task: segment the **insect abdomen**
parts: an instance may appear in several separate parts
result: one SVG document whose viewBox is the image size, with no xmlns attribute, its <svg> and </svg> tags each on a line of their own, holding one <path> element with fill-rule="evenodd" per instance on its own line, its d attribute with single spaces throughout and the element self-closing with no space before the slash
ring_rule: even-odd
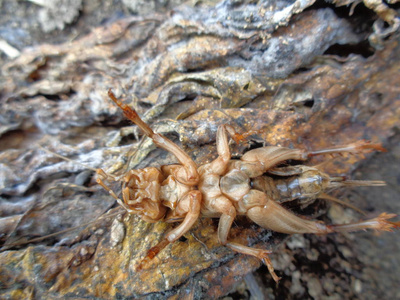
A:
<svg viewBox="0 0 400 300">
<path fill-rule="evenodd" d="M 293 176 L 286 178 L 282 178 L 277 179 L 269 176 L 259 176 L 259 177 L 252 179 L 252 187 L 265 193 L 272 199 L 280 203 L 297 199 L 304 198 L 312 198 L 317 197 L 321 190 L 320 180 L 311 177 L 307 178 L 302 178 L 305 176 Z"/>
</svg>

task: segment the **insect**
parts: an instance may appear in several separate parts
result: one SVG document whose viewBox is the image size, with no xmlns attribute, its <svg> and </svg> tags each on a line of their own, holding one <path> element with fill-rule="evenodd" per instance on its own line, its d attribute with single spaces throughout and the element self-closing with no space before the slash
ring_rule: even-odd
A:
<svg viewBox="0 0 400 300">
<path fill-rule="evenodd" d="M 173 154 L 180 164 L 164 165 L 159 168 L 151 167 L 129 171 L 121 176 L 109 175 L 101 169 L 97 169 L 97 181 L 127 212 L 139 215 L 144 220 L 150 222 L 181 222 L 178 226 L 168 232 L 163 240 L 150 249 L 138 269 L 142 268 L 147 261 L 153 258 L 165 247 L 187 233 L 199 217 L 219 218 L 217 233 L 220 243 L 237 252 L 259 258 L 268 268 L 274 280 L 279 281 L 269 257 L 271 251 L 249 247 L 229 240 L 229 232 L 236 215 L 245 215 L 261 227 L 286 234 L 305 233 L 325 234 L 329 233 L 370 229 L 389 231 L 400 226 L 400 222 L 390 222 L 397 215 L 384 213 L 375 218 L 350 224 L 328 225 L 320 221 L 307 220 L 297 216 L 278 203 L 299 198 L 306 205 L 318 197 L 327 198 L 325 191 L 332 188 L 349 185 L 383 185 L 380 181 L 363 182 L 349 181 L 342 177 L 331 177 L 320 171 L 315 167 L 297 166 L 276 168 L 287 160 L 307 161 L 312 156 L 345 152 L 354 153 L 367 152 L 375 150 L 385 150 L 379 145 L 361 141 L 347 145 L 314 151 L 310 151 L 273 146 L 264 147 L 248 151 L 238 160 L 232 160 L 228 140 L 228 134 L 234 139 L 240 140 L 243 136 L 239 134 L 229 125 L 219 125 L 216 138 L 218 157 L 210 163 L 199 166 L 177 145 L 161 134 L 154 132 L 138 115 L 135 110 L 126 105 L 109 90 L 108 94 L 111 100 L 123 110 L 124 115 L 141 129 L 159 147 Z M 113 181 L 122 183 L 122 199 L 104 182 Z M 266 179 L 266 172 L 281 177 L 280 181 Z"/>
</svg>

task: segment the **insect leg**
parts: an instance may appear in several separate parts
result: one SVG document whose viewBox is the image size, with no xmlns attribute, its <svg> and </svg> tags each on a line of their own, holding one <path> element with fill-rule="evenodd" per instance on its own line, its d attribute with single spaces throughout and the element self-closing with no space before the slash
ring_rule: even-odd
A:
<svg viewBox="0 0 400 300">
<path fill-rule="evenodd" d="M 285 161 L 290 159 L 299 160 L 307 160 L 308 157 L 306 151 L 299 149 L 291 149 L 283 147 L 271 146 L 254 149 L 247 152 L 241 157 L 241 162 L 252 164 L 249 170 L 248 175 L 253 178 L 259 176 L 263 174 L 271 168 Z"/>
<path fill-rule="evenodd" d="M 278 232 L 290 234 L 303 233 L 308 233 L 325 234 L 335 232 L 346 232 L 367 229 L 374 229 L 384 231 L 391 231 L 392 229 L 400 227 L 400 222 L 392 222 L 388 220 L 393 218 L 397 215 L 384 213 L 375 218 L 349 224 L 327 225 L 322 222 L 302 219 L 272 200 L 268 199 L 265 193 L 257 190 L 252 190 L 242 199 L 241 204 L 247 211 L 246 215 L 254 222 L 261 226 Z"/>
<path fill-rule="evenodd" d="M 272 252 L 267 250 L 255 248 L 248 247 L 237 243 L 230 242 L 226 244 L 226 246 L 235 251 L 243 254 L 250 255 L 256 257 L 262 261 L 267 267 L 269 271 L 275 282 L 278 282 L 281 278 L 276 275 L 273 265 L 269 257 L 269 254 L 273 253 Z"/>
<path fill-rule="evenodd" d="M 157 146 L 175 155 L 178 160 L 183 166 L 185 171 L 184 173 L 180 172 L 177 175 L 179 181 L 185 184 L 193 186 L 197 184 L 199 180 L 199 176 L 197 170 L 197 166 L 187 153 L 183 151 L 180 147 L 167 138 L 161 134 L 155 133 L 139 116 L 136 111 L 125 104 L 120 100 L 116 98 L 111 89 L 108 92 L 110 99 L 123 110 L 125 116 L 140 128 L 146 135 L 152 139 Z"/>
<path fill-rule="evenodd" d="M 375 229 L 381 231 L 390 231 L 400 228 L 400 221 L 394 222 L 388 221 L 396 216 L 396 214 L 381 213 L 378 217 L 371 219 L 361 221 L 348 224 L 328 225 L 328 227 L 334 231 L 339 232 L 349 232 L 367 229 Z"/>
<path fill-rule="evenodd" d="M 211 207 L 212 205 L 213 210 L 220 212 L 222 214 L 219 221 L 218 230 L 218 237 L 221 244 L 225 245 L 234 251 L 244 254 L 254 256 L 263 261 L 268 268 L 271 275 L 276 282 L 278 282 L 280 278 L 275 274 L 273 266 L 267 254 L 273 253 L 269 250 L 259 249 L 250 247 L 234 242 L 228 242 L 228 237 L 230 229 L 234 220 L 236 216 L 236 209 L 228 199 L 223 196 L 220 196 L 213 201 Z"/>
<path fill-rule="evenodd" d="M 386 152 L 386 149 L 382 147 L 382 145 L 378 143 L 376 144 L 370 143 L 370 141 L 362 140 L 356 142 L 345 145 L 331 147 L 331 148 L 317 150 L 315 151 L 311 151 L 307 152 L 307 156 L 310 157 L 323 154 L 346 153 L 366 153 L 371 152 L 375 150 L 376 151 Z"/>
<path fill-rule="evenodd" d="M 397 215 L 384 213 L 375 218 L 349 224 L 327 225 L 322 222 L 302 219 L 272 200 L 268 199 L 263 192 L 255 190 L 251 190 L 243 199 L 240 204 L 247 209 L 246 215 L 254 222 L 260 226 L 275 231 L 288 234 L 303 233 L 325 234 L 335 232 L 347 232 L 368 229 L 373 229 L 385 231 L 390 231 L 395 228 L 400 228 L 400 222 L 391 222 L 390 219 Z M 259 257 L 258 249 L 247 249 L 240 245 L 228 243 L 227 246 L 239 252 Z M 272 276 L 274 276 L 271 270 L 272 266 L 265 256 L 261 258 L 268 267 Z"/>
<path fill-rule="evenodd" d="M 299 149 L 293 149 L 282 147 L 270 146 L 254 149 L 245 153 L 240 160 L 250 163 L 259 163 L 258 172 L 253 172 L 252 177 L 260 176 L 271 168 L 287 160 L 293 159 L 294 160 L 300 160 L 304 161 L 313 156 L 325 154 L 344 153 L 363 153 L 370 152 L 374 150 L 381 151 L 385 151 L 381 144 L 372 144 L 367 141 L 362 140 L 357 142 L 346 145 L 312 151 L 308 151 Z"/>
<path fill-rule="evenodd" d="M 226 130 L 234 141 L 239 144 L 241 142 L 247 138 L 249 136 L 256 134 L 262 133 L 265 130 L 259 129 L 261 130 L 250 130 L 241 134 L 236 132 L 236 130 L 230 125 L 225 125 Z"/>
<path fill-rule="evenodd" d="M 177 240 L 187 232 L 193 225 L 197 220 L 200 214 L 201 203 L 202 195 L 200 191 L 196 190 L 191 190 L 180 202 L 180 209 L 182 209 L 182 213 L 187 213 L 184 219 L 180 225 L 169 232 L 164 239 L 155 246 L 148 250 L 146 257 L 142 260 L 137 268 L 138 271 L 140 271 L 146 263 L 147 263 L 152 259 L 163 249 L 169 244 Z M 179 210 L 179 208 L 176 209 Z"/>
<path fill-rule="evenodd" d="M 236 210 L 230 200 L 223 196 L 220 196 L 213 200 L 210 206 L 215 211 L 221 213 L 218 228 L 218 237 L 221 244 L 226 245 L 229 232 L 233 222 L 236 216 Z"/>
<path fill-rule="evenodd" d="M 166 239 L 171 243 L 179 239 L 183 235 L 191 228 L 198 218 L 200 214 L 201 203 L 202 197 L 202 193 L 198 190 L 192 190 L 181 200 L 176 210 L 179 212 L 181 207 L 186 216 L 180 225 L 171 231 L 167 234 Z"/>
<path fill-rule="evenodd" d="M 282 233 L 291 234 L 300 233 L 298 234 L 307 233 L 327 233 L 333 231 L 329 229 L 323 223 L 307 220 L 299 217 L 294 214 L 276 202 L 271 199 L 263 192 L 254 189 L 249 191 L 249 193 L 245 195 L 239 204 L 242 207 L 247 210 L 246 214 L 252 221 L 265 228 Z"/>
<path fill-rule="evenodd" d="M 220 175 L 224 174 L 228 166 L 228 164 L 231 158 L 226 128 L 226 125 L 219 126 L 217 131 L 216 142 L 218 157 L 213 161 L 205 168 L 204 166 L 205 172 Z"/>
</svg>

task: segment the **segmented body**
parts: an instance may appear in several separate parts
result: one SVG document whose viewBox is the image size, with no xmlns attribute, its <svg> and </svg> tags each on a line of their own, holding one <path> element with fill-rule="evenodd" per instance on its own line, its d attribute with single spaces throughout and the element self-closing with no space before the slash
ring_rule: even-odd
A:
<svg viewBox="0 0 400 300">
<path fill-rule="evenodd" d="M 269 176 L 267 175 L 258 177 L 252 180 L 252 185 L 254 188 L 264 192 L 272 199 L 280 203 L 282 203 L 294 200 L 300 200 L 304 203 L 309 203 L 318 198 L 322 194 L 326 192 L 331 188 L 330 183 L 330 176 L 322 172 L 315 168 L 303 166 L 299 166 L 297 167 L 305 170 L 297 174 L 292 174 L 288 176 Z"/>
<path fill-rule="evenodd" d="M 228 166 L 222 175 L 208 171 L 209 163 L 199 167 L 199 184 L 195 186 L 189 186 L 180 182 L 174 175 L 182 165 L 164 165 L 159 169 L 152 167 L 139 170 L 132 170 L 124 177 L 125 181 L 122 188 L 124 201 L 134 212 L 142 216 L 145 221 L 154 222 L 163 220 L 167 222 L 174 222 L 181 221 L 185 215 L 185 210 L 179 210 L 180 206 L 188 205 L 180 201 L 190 190 L 198 189 L 202 195 L 201 216 L 215 218 L 220 217 L 221 213 L 214 208 L 214 203 L 217 197 L 226 197 L 236 209 L 238 216 L 247 214 L 246 203 L 246 195 L 253 189 L 263 192 L 270 199 L 278 203 L 282 203 L 295 200 L 300 200 L 303 206 L 309 204 L 329 190 L 333 189 L 350 182 L 354 185 L 383 185 L 382 181 L 347 181 L 342 177 L 332 177 L 314 167 L 301 165 L 271 169 L 272 174 L 266 173 L 262 174 L 259 168 L 252 168 L 252 164 L 238 160 L 230 160 Z M 263 151 L 277 150 L 277 146 L 264 147 Z M 279 147 L 279 150 L 284 151 L 288 148 Z"/>
<path fill-rule="evenodd" d="M 162 135 L 155 133 L 147 124 L 142 121 L 135 111 L 120 101 L 109 90 L 109 96 L 124 112 L 125 116 L 141 128 L 154 142 L 157 146 L 175 155 L 180 164 L 130 171 L 121 178 L 108 175 L 102 170 L 97 170 L 100 177 L 97 181 L 130 213 L 139 214 L 145 221 L 154 222 L 163 220 L 169 222 L 181 222 L 178 226 L 171 230 L 161 242 L 149 250 L 139 270 L 147 260 L 152 258 L 168 244 L 175 241 L 189 230 L 200 216 L 215 218 L 219 218 L 218 235 L 220 243 L 235 251 L 257 257 L 265 263 L 274 279 L 279 280 L 268 257 L 270 251 L 246 246 L 229 240 L 229 231 L 236 216 L 245 215 L 260 226 L 282 233 L 313 233 L 324 234 L 336 231 L 351 231 L 369 228 L 384 230 L 399 227 L 399 223 L 387 221 L 396 215 L 383 213 L 376 218 L 351 224 L 339 225 L 327 225 L 319 221 L 306 220 L 297 216 L 278 203 L 301 198 L 305 204 L 323 195 L 326 190 L 344 185 L 360 185 L 354 181 L 347 181 L 342 177 L 331 177 L 319 171 L 317 167 L 298 166 L 276 169 L 277 166 L 288 160 L 306 161 L 311 156 L 346 152 L 357 153 L 384 149 L 378 144 L 373 144 L 363 141 L 316 151 L 310 151 L 271 146 L 250 150 L 243 155 L 240 160 L 232 160 L 228 140 L 228 134 L 235 140 L 241 140 L 245 135 L 237 134 L 231 126 L 223 125 L 218 128 L 216 139 L 217 158 L 210 163 L 199 166 L 177 145 Z M 103 182 L 101 177 L 108 180 L 123 181 L 122 188 L 123 201 Z M 365 182 L 361 185 L 379 185 L 383 182 Z M 274 179 L 266 175 L 267 171 L 279 177 Z"/>
</svg>

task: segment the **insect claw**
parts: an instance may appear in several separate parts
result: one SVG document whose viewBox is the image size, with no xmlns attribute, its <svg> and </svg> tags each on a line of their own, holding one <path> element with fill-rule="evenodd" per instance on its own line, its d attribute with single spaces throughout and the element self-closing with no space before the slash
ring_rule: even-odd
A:
<svg viewBox="0 0 400 300">
<path fill-rule="evenodd" d="M 331 230 L 338 232 L 349 232 L 358 230 L 369 229 L 374 229 L 380 231 L 394 231 L 392 230 L 400 228 L 400 221 L 395 222 L 387 221 L 397 216 L 396 214 L 381 213 L 378 217 L 371 219 L 358 222 L 350 224 L 338 225 L 332 225 L 328 226 Z"/>
<path fill-rule="evenodd" d="M 227 130 L 231 137 L 235 142 L 237 144 L 239 144 L 249 137 L 249 136 L 263 133 L 266 131 L 262 129 L 256 130 L 250 130 L 246 132 L 241 134 L 236 132 L 234 128 L 233 127 L 229 125 L 225 125 L 225 129 Z"/>
<path fill-rule="evenodd" d="M 170 243 L 167 239 L 163 239 L 163 240 L 153 247 L 148 250 L 146 255 L 145 257 L 139 264 L 136 268 L 136 271 L 140 271 L 144 269 L 142 268 L 149 263 L 154 257 Z"/>
<path fill-rule="evenodd" d="M 378 143 L 374 144 L 367 140 L 360 140 L 349 145 L 349 149 L 351 147 L 357 152 L 362 152 L 367 153 L 373 151 L 387 152 L 388 151 L 384 148 L 383 147 L 381 143 Z"/>
<path fill-rule="evenodd" d="M 377 227 L 378 230 L 389 231 L 393 231 L 393 229 L 399 229 L 400 227 L 400 221 L 395 222 L 387 221 L 397 216 L 396 214 L 381 213 L 376 219 L 376 220 L 378 223 L 378 225 L 376 225 L 381 227 Z"/>
<path fill-rule="evenodd" d="M 272 263 L 268 255 L 272 253 L 272 251 L 269 251 L 267 250 L 263 252 L 262 257 L 260 257 L 262 261 L 267 267 L 272 277 L 277 284 L 280 281 L 281 277 L 277 276 L 274 270 L 273 264 Z"/>
<path fill-rule="evenodd" d="M 382 152 L 386 152 L 388 151 L 384 148 L 383 147 L 381 143 L 373 144 L 372 145 L 371 141 L 366 140 L 362 140 L 358 142 L 356 142 L 354 143 L 355 149 L 357 149 L 361 151 L 364 150 L 368 150 L 373 151 L 373 150 Z"/>
</svg>

